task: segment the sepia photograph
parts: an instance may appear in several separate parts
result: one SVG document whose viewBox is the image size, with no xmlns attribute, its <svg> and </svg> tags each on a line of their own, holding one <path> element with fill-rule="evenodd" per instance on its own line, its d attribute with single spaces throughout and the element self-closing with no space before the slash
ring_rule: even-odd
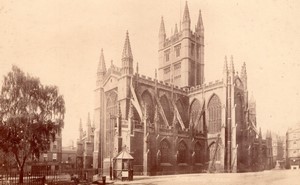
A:
<svg viewBox="0 0 300 185">
<path fill-rule="evenodd" d="M 0 0 L 0 185 L 77 184 L 127 184 L 172 185 L 178 184 L 269 185 L 298 185 L 300 180 L 300 25 L 300 2 L 293 0 L 267 0 L 263 1 L 229 0 L 143 0 L 55 0 L 51 1 L 43 0 L 20 1 L 14 0 Z"/>
</svg>

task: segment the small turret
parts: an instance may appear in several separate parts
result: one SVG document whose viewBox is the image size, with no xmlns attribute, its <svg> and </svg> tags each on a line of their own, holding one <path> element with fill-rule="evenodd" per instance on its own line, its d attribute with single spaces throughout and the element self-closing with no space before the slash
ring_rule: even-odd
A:
<svg viewBox="0 0 300 185">
<path fill-rule="evenodd" d="M 228 71 L 227 57 L 226 55 L 224 59 L 223 73 L 227 73 Z"/>
<path fill-rule="evenodd" d="M 125 43 L 123 48 L 122 59 L 122 70 L 121 68 L 122 75 L 129 75 L 133 74 L 133 57 L 130 44 L 129 35 L 128 30 L 126 33 Z"/>
<path fill-rule="evenodd" d="M 188 30 L 188 31 L 190 30 L 190 26 L 191 22 L 189 11 L 187 1 L 186 2 L 185 7 L 183 15 L 182 26 L 183 31 Z"/>
<path fill-rule="evenodd" d="M 79 140 L 81 141 L 83 137 L 83 133 L 82 122 L 80 118 L 79 129 Z"/>
<path fill-rule="evenodd" d="M 199 10 L 199 14 L 197 24 L 196 26 L 196 30 L 195 30 L 198 34 L 203 35 L 204 29 L 202 17 L 201 12 L 201 10 Z"/>
<path fill-rule="evenodd" d="M 235 73 L 233 58 L 233 56 L 231 56 L 230 64 L 229 71 L 232 75 L 233 77 Z"/>
<path fill-rule="evenodd" d="M 106 67 L 103 51 L 103 49 L 101 49 L 101 52 L 99 61 L 97 71 L 97 85 L 98 85 L 102 82 L 104 77 L 106 73 Z"/>
<path fill-rule="evenodd" d="M 87 124 L 87 139 L 90 141 L 91 140 L 92 128 L 90 116 L 90 113 L 88 113 Z"/>
<path fill-rule="evenodd" d="M 163 17 L 161 17 L 161 22 L 159 32 L 159 48 L 163 48 L 164 47 L 164 43 L 166 39 L 166 35 L 164 21 Z"/>
<path fill-rule="evenodd" d="M 241 76 L 240 76 L 244 86 L 244 89 L 247 90 L 247 73 L 246 68 L 246 64 L 244 61 L 241 71 Z"/>
</svg>

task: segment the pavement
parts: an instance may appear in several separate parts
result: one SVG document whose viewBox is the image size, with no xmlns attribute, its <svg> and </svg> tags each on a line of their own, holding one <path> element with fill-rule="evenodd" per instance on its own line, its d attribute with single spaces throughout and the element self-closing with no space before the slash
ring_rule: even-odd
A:
<svg viewBox="0 0 300 185">
<path fill-rule="evenodd" d="M 119 185 L 127 185 L 132 184 L 136 185 L 140 184 L 147 185 L 178 185 L 187 184 L 192 185 L 194 184 L 225 185 L 283 185 L 287 184 L 288 185 L 300 185 L 300 170 L 271 170 L 269 171 L 258 172 L 242 173 L 220 173 L 210 174 L 206 173 L 194 174 L 167 175 L 161 176 L 134 176 L 133 181 L 114 181 L 114 184 Z"/>
</svg>

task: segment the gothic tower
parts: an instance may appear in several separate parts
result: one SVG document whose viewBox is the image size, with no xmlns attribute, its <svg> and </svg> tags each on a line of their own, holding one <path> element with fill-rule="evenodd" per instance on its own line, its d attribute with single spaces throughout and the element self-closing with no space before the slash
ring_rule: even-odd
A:
<svg viewBox="0 0 300 185">
<path fill-rule="evenodd" d="M 188 87 L 202 84 L 204 80 L 204 28 L 201 13 L 199 10 L 199 16 L 197 22 L 194 33 L 191 29 L 191 21 L 188 6 L 186 2 L 181 25 L 181 29 L 179 31 L 176 24 L 174 33 L 167 39 L 165 31 L 164 19 L 162 17 L 159 32 L 159 80 L 182 87 Z"/>
<path fill-rule="evenodd" d="M 106 70 L 106 66 L 103 51 L 101 48 L 101 52 L 97 70 L 96 89 L 94 90 L 95 94 L 95 98 L 94 119 L 95 128 L 94 144 L 93 163 L 93 167 L 96 168 L 102 168 L 103 166 L 102 162 L 103 156 L 102 148 L 103 144 L 102 143 L 104 138 L 103 134 L 104 126 L 103 128 L 104 118 L 104 106 L 103 108 L 104 102 L 104 94 L 103 83 L 105 76 L 107 72 Z"/>
</svg>

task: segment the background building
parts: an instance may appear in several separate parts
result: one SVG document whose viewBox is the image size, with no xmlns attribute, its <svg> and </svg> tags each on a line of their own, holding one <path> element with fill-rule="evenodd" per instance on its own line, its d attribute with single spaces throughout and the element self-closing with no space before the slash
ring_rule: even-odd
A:
<svg viewBox="0 0 300 185">
<path fill-rule="evenodd" d="M 280 166 L 278 167 L 282 168 L 285 168 L 285 161 L 286 145 L 286 141 L 285 136 L 281 136 L 277 134 L 273 133 L 272 141 L 273 151 L 273 158 L 274 168 L 278 162 Z"/>
<path fill-rule="evenodd" d="M 77 162 L 76 164 L 77 154 L 77 149 L 78 148 L 74 147 L 73 141 L 70 146 L 62 147 L 62 155 L 61 166 L 61 170 L 72 170 L 77 168 Z"/>
<path fill-rule="evenodd" d="M 48 152 L 42 153 L 38 159 L 37 158 L 33 158 L 27 162 L 26 169 L 25 171 L 30 171 L 33 173 L 37 172 L 42 171 L 59 170 L 60 168 L 61 163 L 62 159 L 62 136 L 60 131 L 56 136 L 56 140 L 55 141 L 50 143 L 50 150 L 49 148 Z"/>
<path fill-rule="evenodd" d="M 94 126 L 92 126 L 89 112 L 88 114 L 88 118 L 86 124 L 86 129 L 85 131 L 83 130 L 81 121 L 80 119 L 79 132 L 79 138 L 77 141 L 77 152 L 76 167 L 79 168 L 88 169 L 93 168 L 93 161 L 94 141 Z"/>
<path fill-rule="evenodd" d="M 288 129 L 287 133 L 286 134 L 286 162 L 287 168 L 294 169 L 299 169 L 300 161 L 300 125 L 298 124 L 293 128 Z"/>
</svg>

